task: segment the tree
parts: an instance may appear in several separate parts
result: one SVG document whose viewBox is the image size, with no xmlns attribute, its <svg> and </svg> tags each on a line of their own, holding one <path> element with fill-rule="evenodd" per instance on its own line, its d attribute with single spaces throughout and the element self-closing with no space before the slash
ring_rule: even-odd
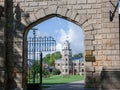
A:
<svg viewBox="0 0 120 90">
<path fill-rule="evenodd" d="M 74 57 L 83 57 L 83 53 L 79 53 L 74 55 L 72 56 Z"/>
<path fill-rule="evenodd" d="M 49 60 L 51 55 L 49 54 L 48 54 L 43 58 L 43 62 L 49 64 Z"/>
<path fill-rule="evenodd" d="M 32 72 L 30 73 L 35 73 L 36 74 L 40 73 L 40 67 L 41 69 L 40 65 L 37 60 L 35 60 L 32 65 L 30 71 Z"/>
<path fill-rule="evenodd" d="M 58 51 L 51 54 L 47 54 L 43 59 L 43 62 L 48 64 L 50 66 L 54 66 L 54 63 L 56 59 L 60 59 L 62 56 L 60 52 Z"/>
<path fill-rule="evenodd" d="M 42 71 L 42 76 L 46 78 L 50 76 L 50 73 L 47 69 L 43 68 Z"/>
<path fill-rule="evenodd" d="M 52 73 L 55 75 L 60 75 L 61 73 L 62 72 L 58 69 L 57 69 Z"/>
</svg>

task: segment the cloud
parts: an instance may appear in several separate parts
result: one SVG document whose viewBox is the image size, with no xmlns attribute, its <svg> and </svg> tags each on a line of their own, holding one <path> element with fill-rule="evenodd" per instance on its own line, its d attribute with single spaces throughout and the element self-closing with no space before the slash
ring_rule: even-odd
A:
<svg viewBox="0 0 120 90">
<path fill-rule="evenodd" d="M 83 32 L 80 27 L 70 22 L 68 23 L 68 27 L 69 29 L 68 30 L 60 29 L 59 31 L 60 35 L 60 39 L 59 37 L 58 42 L 56 48 L 59 52 L 60 51 L 62 50 L 64 45 L 63 45 L 65 41 L 65 40 L 69 40 L 73 54 L 81 52 L 84 52 L 84 37 Z"/>
<path fill-rule="evenodd" d="M 36 36 L 39 37 L 50 36 L 47 32 L 41 33 L 40 31 L 36 31 Z"/>
<path fill-rule="evenodd" d="M 120 6 L 119 8 L 119 15 L 120 13 Z"/>
</svg>

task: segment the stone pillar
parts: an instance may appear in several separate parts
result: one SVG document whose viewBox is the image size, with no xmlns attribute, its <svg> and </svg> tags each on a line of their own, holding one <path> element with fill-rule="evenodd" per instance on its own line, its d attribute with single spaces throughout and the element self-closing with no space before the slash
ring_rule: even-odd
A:
<svg viewBox="0 0 120 90">
<path fill-rule="evenodd" d="M 120 88 L 120 67 L 115 68 L 117 67 L 104 67 L 101 75 L 102 79 L 101 78 L 101 83 L 102 85 L 101 86 L 102 90 L 104 89 L 107 90 L 112 90 L 110 89 L 119 90 Z"/>
<path fill-rule="evenodd" d="M 5 90 L 13 90 L 17 88 L 17 87 L 16 83 L 14 79 L 15 75 L 14 70 L 14 65 L 15 65 L 14 61 L 13 57 L 14 59 L 13 54 L 13 46 L 14 32 L 14 25 L 13 27 L 14 20 L 13 15 L 14 17 L 13 12 L 13 0 L 5 0 L 5 12 L 6 24 L 5 28 L 6 26 L 5 33 L 5 37 L 6 51 L 6 58 L 5 56 L 6 60 L 6 85 Z"/>
</svg>

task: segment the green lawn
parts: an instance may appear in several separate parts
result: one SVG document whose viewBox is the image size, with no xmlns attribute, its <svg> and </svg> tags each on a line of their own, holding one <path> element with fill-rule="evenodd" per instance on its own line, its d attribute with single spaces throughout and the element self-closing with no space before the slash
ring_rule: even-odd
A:
<svg viewBox="0 0 120 90">
<path fill-rule="evenodd" d="M 84 80 L 84 76 L 76 75 L 72 75 L 68 76 L 52 76 L 48 78 L 43 78 L 43 85 L 49 85 L 58 84 L 62 84 L 76 81 Z"/>
</svg>

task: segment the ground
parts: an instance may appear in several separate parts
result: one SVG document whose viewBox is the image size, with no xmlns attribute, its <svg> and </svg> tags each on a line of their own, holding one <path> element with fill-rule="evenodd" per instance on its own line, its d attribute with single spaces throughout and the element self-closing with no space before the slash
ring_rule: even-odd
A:
<svg viewBox="0 0 120 90">
<path fill-rule="evenodd" d="M 43 78 L 43 85 L 50 85 L 59 84 L 63 84 L 72 82 L 84 80 L 84 76 L 76 75 L 62 76 L 56 75 L 54 75 L 48 78 Z"/>
<path fill-rule="evenodd" d="M 91 89 L 89 88 L 84 88 L 84 80 L 81 81 L 73 82 L 72 83 L 64 84 L 52 85 L 48 88 L 42 89 L 45 90 L 97 90 L 92 88 Z"/>
</svg>

